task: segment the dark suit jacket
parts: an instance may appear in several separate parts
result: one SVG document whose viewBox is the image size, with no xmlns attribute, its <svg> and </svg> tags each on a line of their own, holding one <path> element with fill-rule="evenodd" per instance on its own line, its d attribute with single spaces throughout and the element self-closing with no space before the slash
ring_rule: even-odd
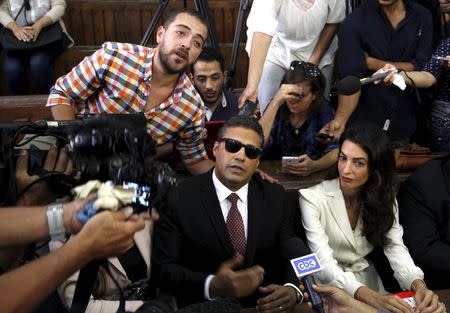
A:
<svg viewBox="0 0 450 313">
<path fill-rule="evenodd" d="M 220 265 L 235 254 L 212 180 L 212 170 L 204 174 L 184 180 L 169 196 L 169 207 L 166 213 L 161 214 L 160 220 L 155 224 L 153 260 L 154 270 L 151 275 L 157 275 L 157 283 L 164 289 L 174 294 L 180 307 L 196 302 L 205 301 L 204 294 L 204 284 L 208 275 L 216 273 Z M 248 196 L 248 227 L 247 244 L 244 267 L 259 265 L 263 267 L 265 271 L 263 286 L 271 283 L 282 284 L 289 282 L 299 283 L 287 260 L 282 260 L 280 249 L 281 243 L 293 236 L 293 208 L 287 204 L 285 191 L 280 185 L 267 183 L 254 176 L 249 183 Z M 244 307 L 254 306 L 256 301 L 261 295 L 256 294 L 245 299 L 239 299 Z"/>
<path fill-rule="evenodd" d="M 210 119 L 210 121 L 225 121 L 229 119 L 234 116 L 238 115 L 239 110 L 238 107 L 238 97 L 232 92 L 227 90 L 223 90 L 223 92 L 227 102 L 227 107 L 223 108 L 220 102 L 219 104 L 214 111 Z"/>
<path fill-rule="evenodd" d="M 425 272 L 425 280 L 429 289 L 439 289 L 450 288 L 450 157 L 434 160 L 428 162 L 414 172 L 407 181 L 403 184 L 398 196 L 399 205 L 400 221 L 404 229 L 404 240 L 415 262 Z"/>
</svg>

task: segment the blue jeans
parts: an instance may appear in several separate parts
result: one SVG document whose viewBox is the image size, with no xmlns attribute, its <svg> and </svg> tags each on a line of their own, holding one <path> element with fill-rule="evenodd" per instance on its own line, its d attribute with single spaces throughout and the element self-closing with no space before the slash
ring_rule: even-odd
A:
<svg viewBox="0 0 450 313">
<path fill-rule="evenodd" d="M 27 91 L 27 71 L 29 68 L 34 83 L 37 89 L 39 94 L 49 94 L 51 88 L 54 83 L 51 67 L 57 56 L 63 52 L 65 48 L 60 41 L 59 42 L 42 49 L 31 51 L 24 51 L 12 52 L 4 51 L 4 61 L 3 59 L 4 76 L 7 83 L 8 89 L 10 95 L 24 95 Z"/>
</svg>

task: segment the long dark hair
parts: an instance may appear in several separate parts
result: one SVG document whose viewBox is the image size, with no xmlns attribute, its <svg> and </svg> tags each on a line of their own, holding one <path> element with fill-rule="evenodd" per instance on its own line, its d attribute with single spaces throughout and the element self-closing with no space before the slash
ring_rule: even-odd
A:
<svg viewBox="0 0 450 313">
<path fill-rule="evenodd" d="M 316 96 L 316 99 L 312 101 L 309 108 L 307 112 L 307 120 L 318 111 L 323 100 L 323 96 L 325 84 L 325 78 L 323 74 L 317 66 L 311 63 L 300 61 L 292 61 L 289 69 L 284 75 L 282 79 L 281 84 L 296 84 L 302 82 L 306 82 L 310 87 L 311 92 Z"/>
<path fill-rule="evenodd" d="M 389 144 L 389 140 L 386 134 L 380 127 L 373 124 L 368 123 L 355 125 L 347 130 L 340 139 L 340 147 L 347 140 L 360 146 L 368 156 L 368 161 L 369 177 L 360 194 L 361 210 L 363 225 L 363 233 L 369 242 L 375 247 L 379 247 L 383 246 L 387 243 L 386 234 L 391 228 L 394 222 L 394 207 L 397 184 L 395 170 L 395 161 L 394 154 Z"/>
</svg>

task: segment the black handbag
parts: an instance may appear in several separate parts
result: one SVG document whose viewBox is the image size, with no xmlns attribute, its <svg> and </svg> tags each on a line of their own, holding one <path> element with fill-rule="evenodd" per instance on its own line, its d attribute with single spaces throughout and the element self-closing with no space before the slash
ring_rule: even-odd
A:
<svg viewBox="0 0 450 313">
<path fill-rule="evenodd" d="M 62 27 L 58 21 L 48 26 L 43 28 L 38 35 L 35 41 L 24 42 L 18 39 L 10 29 L 3 27 L 0 32 L 0 43 L 5 50 L 10 51 L 29 51 L 42 48 L 55 42 L 68 38 L 63 32 Z M 25 2 L 14 19 L 15 21 L 23 9 L 25 4 Z"/>
</svg>

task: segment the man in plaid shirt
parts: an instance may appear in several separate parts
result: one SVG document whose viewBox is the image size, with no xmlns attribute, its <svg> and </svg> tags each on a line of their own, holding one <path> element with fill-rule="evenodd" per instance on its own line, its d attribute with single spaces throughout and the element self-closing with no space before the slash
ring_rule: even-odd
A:
<svg viewBox="0 0 450 313">
<path fill-rule="evenodd" d="M 129 44 L 107 42 L 98 50 L 75 67 L 66 75 L 58 79 L 52 88 L 47 104 L 51 108 L 54 120 L 69 120 L 75 118 L 75 113 L 130 113 L 143 112 L 148 120 L 149 133 L 158 144 L 157 153 L 161 155 L 172 140 L 177 140 L 177 147 L 188 170 L 195 175 L 209 170 L 214 164 L 206 155 L 203 142 L 206 132 L 204 128 L 204 105 L 200 96 L 194 88 L 185 71 L 197 58 L 202 50 L 207 34 L 207 26 L 196 11 L 182 10 L 173 12 L 157 30 L 157 48 L 151 48 Z"/>
</svg>

